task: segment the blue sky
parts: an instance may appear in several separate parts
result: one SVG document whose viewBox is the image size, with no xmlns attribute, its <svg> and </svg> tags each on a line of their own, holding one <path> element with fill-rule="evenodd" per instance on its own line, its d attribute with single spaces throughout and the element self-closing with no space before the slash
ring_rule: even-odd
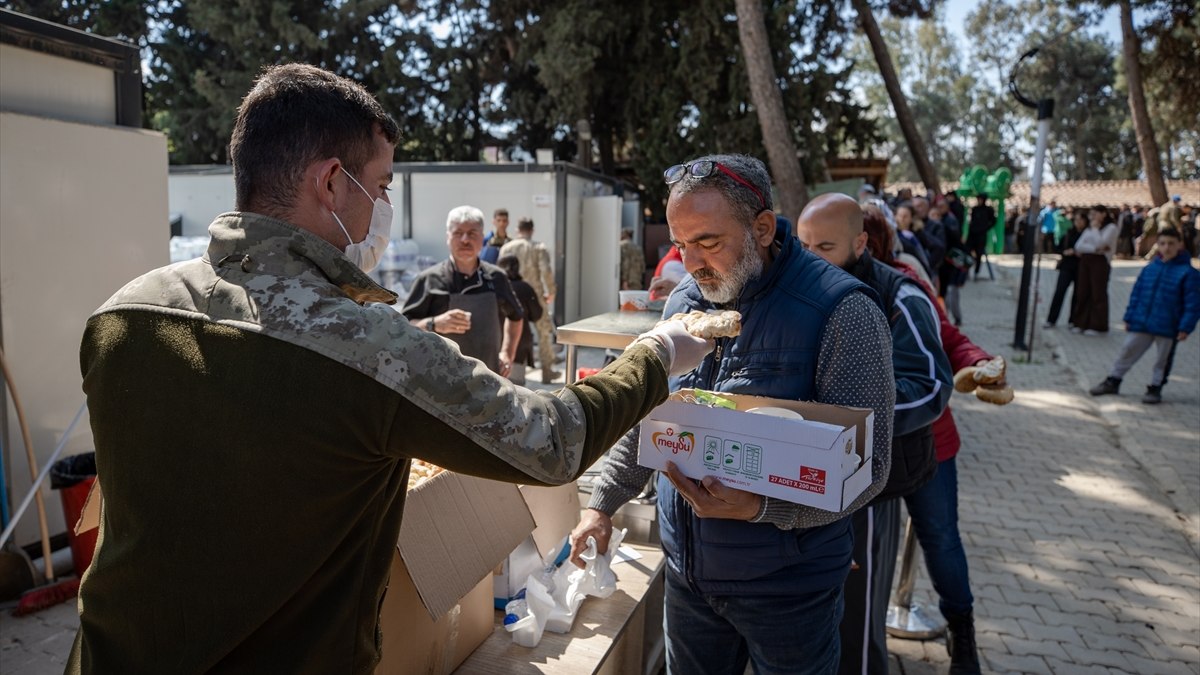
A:
<svg viewBox="0 0 1200 675">
<path fill-rule="evenodd" d="M 965 24 L 967 15 L 980 3 L 973 0 L 946 0 L 944 6 L 947 28 L 959 38 L 963 38 L 962 26 Z M 1119 11 L 1116 7 L 1112 7 L 1106 12 L 1100 25 L 1093 30 L 1107 35 L 1110 41 L 1120 45 L 1121 35 Z M 1134 18 L 1136 23 L 1138 17 L 1135 12 Z"/>
</svg>

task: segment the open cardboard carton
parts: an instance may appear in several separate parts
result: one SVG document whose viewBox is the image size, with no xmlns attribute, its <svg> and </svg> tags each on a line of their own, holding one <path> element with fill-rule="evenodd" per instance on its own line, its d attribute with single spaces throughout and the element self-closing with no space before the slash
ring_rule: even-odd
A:
<svg viewBox="0 0 1200 675">
<path fill-rule="evenodd" d="M 645 467 L 664 470 L 670 460 L 686 475 L 696 480 L 711 475 L 731 487 L 835 512 L 842 511 L 869 486 L 871 479 L 873 410 L 724 393 L 717 394 L 736 403 L 736 410 L 691 403 L 695 391 L 688 389 L 674 392 L 667 401 L 652 411 L 641 423 L 638 462 Z M 757 407 L 785 408 L 802 414 L 803 420 L 744 412 Z"/>
<path fill-rule="evenodd" d="M 534 530 L 534 520 L 517 486 L 444 471 L 409 491 L 388 590 L 381 608 L 382 658 L 376 673 L 449 673 L 459 666 L 492 632 L 494 623 L 492 569 Z"/>
<path fill-rule="evenodd" d="M 382 658 L 376 673 L 426 673 L 441 675 L 454 671 L 492 632 L 494 623 L 492 570 L 526 539 L 551 540 L 560 531 L 567 533 L 579 518 L 576 483 L 554 488 L 526 488 L 445 471 L 408 492 L 396 552 L 392 559 L 389 587 L 381 607 Z M 96 480 L 75 530 L 81 532 L 98 527 L 101 515 L 101 487 Z M 543 513 L 546 529 L 538 536 L 527 499 Z M 569 503 L 564 516 L 558 507 Z"/>
</svg>

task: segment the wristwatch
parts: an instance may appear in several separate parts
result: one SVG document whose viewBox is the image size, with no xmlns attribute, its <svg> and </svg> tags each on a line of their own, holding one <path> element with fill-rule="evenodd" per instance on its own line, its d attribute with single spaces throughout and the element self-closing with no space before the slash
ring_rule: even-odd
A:
<svg viewBox="0 0 1200 675">
<path fill-rule="evenodd" d="M 425 330 L 436 333 L 436 321 L 435 317 L 429 317 L 426 322 Z"/>
</svg>

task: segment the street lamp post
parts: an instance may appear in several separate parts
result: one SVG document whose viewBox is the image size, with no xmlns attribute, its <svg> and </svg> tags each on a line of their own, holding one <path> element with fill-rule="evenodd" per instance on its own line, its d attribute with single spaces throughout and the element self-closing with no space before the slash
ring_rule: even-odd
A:
<svg viewBox="0 0 1200 675">
<path fill-rule="evenodd" d="M 1036 319 L 1030 322 L 1028 343 L 1024 337 L 1029 305 L 1030 282 L 1034 271 L 1034 253 L 1037 230 L 1037 215 L 1040 211 L 1040 195 L 1047 142 L 1054 108 L 1054 100 L 1046 97 L 1035 102 L 1021 93 L 1015 81 L 1021 63 L 1039 53 L 1040 47 L 1029 50 L 1020 57 L 1014 66 L 1009 81 L 1009 90 L 1020 103 L 1037 111 L 1038 130 L 1034 160 L 1034 168 L 1031 183 L 1030 206 L 1025 218 L 1026 224 L 1021 242 L 1023 263 L 1012 348 L 1027 351 L 1027 361 L 1032 361 L 1032 349 Z M 1038 293 L 1035 281 L 1034 296 L 1034 312 L 1038 302 Z M 1037 268 L 1037 281 L 1040 281 L 1040 253 Z"/>
</svg>

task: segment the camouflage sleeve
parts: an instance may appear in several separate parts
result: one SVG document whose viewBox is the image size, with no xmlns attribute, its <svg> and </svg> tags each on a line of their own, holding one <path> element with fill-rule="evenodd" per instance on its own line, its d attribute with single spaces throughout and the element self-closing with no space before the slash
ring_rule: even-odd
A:
<svg viewBox="0 0 1200 675">
<path fill-rule="evenodd" d="M 550 256 L 548 251 L 544 245 L 538 247 L 536 253 L 539 268 L 545 295 L 556 295 L 556 286 L 553 269 Z"/>
<path fill-rule="evenodd" d="M 489 371 L 481 362 L 461 357 L 453 345 L 437 336 L 425 334 L 408 340 L 414 350 L 403 359 L 407 375 L 387 446 L 395 455 L 417 457 L 454 471 L 497 480 L 558 485 L 576 478 L 668 394 L 665 356 L 644 343 L 631 347 L 601 372 L 555 392 L 536 392 L 514 385 Z"/>
</svg>

